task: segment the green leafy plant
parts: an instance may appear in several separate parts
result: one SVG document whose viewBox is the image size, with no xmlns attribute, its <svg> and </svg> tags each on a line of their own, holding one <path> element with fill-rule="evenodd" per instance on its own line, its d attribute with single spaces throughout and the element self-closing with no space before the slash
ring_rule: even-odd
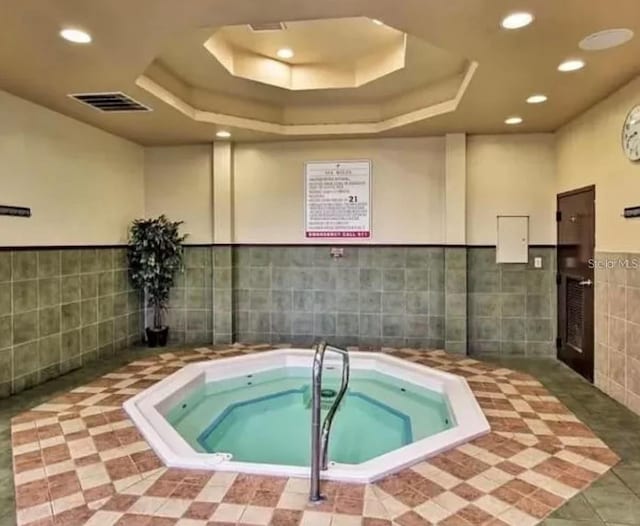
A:
<svg viewBox="0 0 640 526">
<path fill-rule="evenodd" d="M 141 219 L 135 220 L 130 228 L 128 250 L 129 274 L 135 287 L 146 294 L 147 306 L 153 307 L 153 329 L 159 329 L 163 327 L 163 315 L 169 300 L 169 292 L 174 283 L 175 274 L 184 269 L 182 244 L 187 236 L 180 234 L 179 227 L 183 222 L 172 222 L 162 215 L 154 219 Z"/>
</svg>

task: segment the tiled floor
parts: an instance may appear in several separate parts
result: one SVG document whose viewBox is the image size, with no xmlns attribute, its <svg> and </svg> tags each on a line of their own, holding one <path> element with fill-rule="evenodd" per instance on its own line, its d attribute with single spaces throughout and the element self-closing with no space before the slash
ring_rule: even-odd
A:
<svg viewBox="0 0 640 526">
<path fill-rule="evenodd" d="M 57 514 L 59 524 L 144 524 L 198 526 L 210 524 L 364 524 L 368 526 L 428 524 L 423 517 L 448 525 L 510 524 L 514 526 L 534 524 L 562 504 L 547 522 L 559 526 L 573 524 L 640 524 L 640 445 L 637 440 L 640 420 L 556 362 L 524 361 L 491 366 L 471 360 L 457 361 L 439 352 L 399 353 L 402 357 L 465 375 L 490 419 L 494 433 L 371 486 L 330 484 L 324 488 L 330 499 L 320 507 L 306 508 L 306 481 L 165 470 L 120 409 L 121 401 L 190 360 L 255 350 L 234 348 L 222 353 L 182 351 L 179 358 L 174 354 L 144 358 L 148 351 L 136 351 L 139 363 L 99 379 L 94 379 L 122 364 L 124 360 L 77 372 L 3 402 L 0 416 L 0 500 L 0 524 L 13 524 L 15 518 L 11 463 L 9 418 L 56 395 L 55 405 L 46 405 L 15 418 L 13 435 L 19 523 L 51 524 L 50 515 Z M 584 492 L 579 493 L 618 459 L 561 404 L 531 378 L 502 368 L 505 364 L 534 374 L 622 457 L 623 461 Z M 82 387 L 69 394 L 69 389 L 92 380 L 91 387 Z"/>
</svg>

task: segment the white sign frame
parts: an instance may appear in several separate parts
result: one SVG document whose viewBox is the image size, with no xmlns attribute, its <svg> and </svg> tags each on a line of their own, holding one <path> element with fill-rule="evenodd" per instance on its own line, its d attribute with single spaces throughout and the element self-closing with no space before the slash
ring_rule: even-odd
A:
<svg viewBox="0 0 640 526">
<path fill-rule="evenodd" d="M 370 240 L 372 237 L 372 161 L 368 159 L 350 160 L 310 161 L 304 162 L 304 234 L 306 239 L 337 239 Z M 310 228 L 308 215 L 309 207 L 308 199 L 309 197 L 309 176 L 312 175 L 310 169 L 313 168 L 328 167 L 332 165 L 344 169 L 358 165 L 358 170 L 361 170 L 364 163 L 366 166 L 366 173 L 356 175 L 366 179 L 367 192 L 366 215 L 366 230 L 361 229 L 349 230 L 348 227 L 341 230 L 318 230 Z"/>
</svg>

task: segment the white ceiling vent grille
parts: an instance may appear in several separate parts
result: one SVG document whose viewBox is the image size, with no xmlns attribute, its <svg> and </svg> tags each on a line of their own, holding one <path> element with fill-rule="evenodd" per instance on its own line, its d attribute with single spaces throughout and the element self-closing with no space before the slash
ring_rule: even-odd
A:
<svg viewBox="0 0 640 526">
<path fill-rule="evenodd" d="M 249 24 L 250 29 L 255 32 L 277 31 L 281 31 L 286 29 L 286 25 L 282 22 L 268 22 L 264 23 L 254 24 Z"/>
<path fill-rule="evenodd" d="M 85 93 L 69 94 L 70 97 L 84 104 L 103 112 L 144 112 L 151 111 L 151 108 L 133 99 L 127 95 L 121 92 L 103 92 L 99 93 Z"/>
</svg>

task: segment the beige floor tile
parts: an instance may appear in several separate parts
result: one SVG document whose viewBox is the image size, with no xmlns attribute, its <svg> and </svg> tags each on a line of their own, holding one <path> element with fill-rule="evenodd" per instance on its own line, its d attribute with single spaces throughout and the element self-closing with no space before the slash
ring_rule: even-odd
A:
<svg viewBox="0 0 640 526">
<path fill-rule="evenodd" d="M 331 526 L 332 514 L 330 513 L 311 511 L 304 511 L 300 526 Z"/>
<path fill-rule="evenodd" d="M 227 503 L 222 503 L 217 507 L 210 520 L 216 522 L 237 522 L 243 514 L 245 507 L 244 505 L 231 504 Z"/>
<path fill-rule="evenodd" d="M 263 526 L 267 526 L 270 522 L 273 515 L 273 509 L 271 508 L 259 506 L 254 506 L 249 505 L 245 509 L 240 518 L 240 523 Z"/>
</svg>

